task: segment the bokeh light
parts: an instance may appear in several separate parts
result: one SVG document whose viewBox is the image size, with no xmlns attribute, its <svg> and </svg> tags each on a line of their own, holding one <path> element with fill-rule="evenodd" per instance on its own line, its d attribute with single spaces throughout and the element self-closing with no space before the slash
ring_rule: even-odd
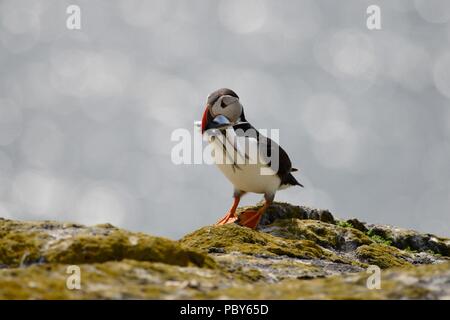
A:
<svg viewBox="0 0 450 320">
<path fill-rule="evenodd" d="M 11 157 L 5 152 L 4 152 L 0 150 L 0 199 L 1 199 L 5 196 L 8 191 L 8 189 L 11 184 L 11 176 L 13 169 L 13 165 Z"/>
<path fill-rule="evenodd" d="M 351 168 L 353 165 L 359 150 L 358 143 L 358 134 L 351 125 L 349 117 L 349 112 L 348 108 L 342 100 L 337 97 L 330 94 L 320 94 L 310 98 L 307 102 L 300 117 L 301 117 L 303 126 L 313 140 L 313 151 L 318 161 L 324 166 L 334 168 Z"/>
<path fill-rule="evenodd" d="M 61 129 L 54 123 L 46 119 L 35 119 L 28 123 L 21 138 L 20 148 L 23 155 L 24 160 L 28 162 L 30 165 L 47 168 L 52 167 L 57 161 L 61 159 L 64 151 L 64 137 Z"/>
<path fill-rule="evenodd" d="M 415 6 L 419 14 L 422 18 L 428 22 L 435 23 L 445 23 L 450 21 L 450 2 L 446 0 L 415 0 Z"/>
<path fill-rule="evenodd" d="M 78 97 L 97 96 L 108 96 L 121 94 L 127 84 L 131 69 L 130 65 L 125 56 L 117 52 L 110 51 L 100 52 L 77 50 L 62 50 L 56 49 L 51 56 L 52 70 L 52 83 L 55 89 L 65 94 Z"/>
<path fill-rule="evenodd" d="M 57 219 L 63 215 L 66 209 L 67 204 L 71 201 L 70 196 L 72 195 L 71 191 L 71 186 L 63 180 L 55 176 L 48 172 L 35 170 L 24 170 L 17 174 L 12 182 L 11 191 L 12 201 L 17 204 L 22 212 L 19 214 L 28 214 L 36 218 L 44 218 Z"/>
<path fill-rule="evenodd" d="M 380 0 L 382 30 L 371 31 L 366 28 L 366 1 L 287 0 L 278 2 L 263 0 L 180 1 L 176 0 L 78 0 L 82 13 L 82 30 L 66 29 L 68 0 L 2 0 L 0 9 L 0 216 L 18 219 L 52 219 L 90 224 L 107 222 L 132 229 L 175 238 L 206 224 L 214 223 L 229 207 L 233 188 L 215 167 L 203 165 L 174 165 L 169 157 L 174 143 L 169 139 L 174 129 L 185 128 L 194 136 L 194 121 L 200 120 L 208 94 L 219 87 L 230 87 L 238 93 L 245 108 L 247 118 L 257 129 L 280 129 L 280 142 L 300 172 L 295 175 L 306 187 L 280 191 L 275 199 L 332 210 L 339 216 L 395 225 L 449 235 L 450 146 L 450 2 L 446 0 Z M 244 205 L 260 200 L 260 194 L 243 198 Z"/>
<path fill-rule="evenodd" d="M 0 146 L 8 145 L 15 141 L 20 135 L 22 131 L 23 123 L 23 118 L 21 108 L 13 101 L 9 99 L 0 99 Z"/>
<path fill-rule="evenodd" d="M 128 193 L 110 184 L 98 182 L 99 183 L 92 183 L 84 186 L 73 212 L 74 212 L 76 219 L 82 223 L 89 224 L 93 224 L 110 223 L 116 225 L 124 225 L 124 221 L 127 215 L 132 213 L 129 206 L 130 198 Z"/>
<path fill-rule="evenodd" d="M 448 98 L 450 98 L 450 52 L 446 52 L 439 57 L 436 61 L 434 65 L 433 73 L 434 79 L 434 83 L 439 92 Z"/>
<path fill-rule="evenodd" d="M 39 40 L 41 30 L 41 19 L 40 15 L 42 11 L 42 6 L 41 1 L 11 0 L 5 0 L 0 3 L 0 39 L 3 46 L 13 53 L 18 53 L 26 51 L 32 48 Z"/>
<path fill-rule="evenodd" d="M 347 30 L 341 30 L 331 33 L 317 41 L 314 51 L 316 59 L 320 66 L 339 80 L 340 84 L 349 90 L 360 92 L 367 90 L 375 81 L 378 72 L 379 64 L 375 51 L 375 46 L 369 36 L 359 31 L 349 29 Z"/>
<path fill-rule="evenodd" d="M 432 74 L 432 58 L 427 49 L 423 45 L 412 42 L 402 37 L 401 37 L 390 34 L 383 39 L 383 44 L 379 51 L 386 56 L 384 60 L 385 64 L 386 73 L 401 86 L 408 90 L 415 91 L 420 91 L 430 86 Z"/>
<path fill-rule="evenodd" d="M 218 12 L 221 23 L 228 29 L 233 32 L 245 34 L 255 32 L 262 28 L 267 18 L 267 5 L 266 0 L 221 0 L 218 8 Z"/>
<path fill-rule="evenodd" d="M 155 25 L 162 22 L 164 18 L 168 18 L 171 13 L 171 9 L 173 6 L 173 2 L 169 0 L 153 0 L 149 1 L 145 0 L 117 0 L 118 10 L 119 13 L 126 23 L 136 27 L 149 27 Z"/>
</svg>

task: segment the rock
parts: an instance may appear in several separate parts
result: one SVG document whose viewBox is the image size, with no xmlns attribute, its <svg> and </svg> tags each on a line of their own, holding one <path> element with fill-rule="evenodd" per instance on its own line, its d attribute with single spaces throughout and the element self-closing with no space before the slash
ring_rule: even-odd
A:
<svg viewBox="0 0 450 320">
<path fill-rule="evenodd" d="M 11 267 L 15 267 L 38 263 L 53 263 L 76 264 L 102 262 L 114 260 L 132 259 L 139 261 L 150 261 L 185 266 L 189 265 L 214 267 L 215 263 L 213 259 L 195 250 L 183 248 L 179 243 L 165 238 L 154 237 L 141 233 L 134 233 L 107 225 L 100 225 L 89 227 L 72 224 L 63 224 L 49 221 L 41 222 L 19 222 L 8 220 L 0 220 L 0 264 Z"/>
<path fill-rule="evenodd" d="M 266 213 L 262 218 L 260 222 L 260 226 L 270 225 L 276 220 L 293 218 L 302 220 L 306 219 L 315 220 L 319 220 L 325 222 L 334 224 L 335 222 L 333 215 L 327 210 L 319 209 L 312 208 L 303 206 L 296 206 L 285 203 L 280 203 L 276 202 L 271 205 L 268 209 Z M 261 202 L 258 206 L 251 207 L 244 207 L 237 211 L 238 214 L 243 211 L 250 209 L 257 209 L 263 205 Z"/>
<path fill-rule="evenodd" d="M 388 226 L 366 224 L 354 219 L 345 221 L 337 219 L 328 211 L 279 203 L 275 203 L 264 217 L 259 230 L 252 230 L 235 224 L 203 227 L 176 241 L 121 229 L 108 224 L 93 226 L 48 221 L 38 222 L 24 222 L 0 219 L 0 299 L 241 299 L 431 299 L 444 298 L 450 296 L 450 241 L 446 238 Z M 381 290 L 369 290 L 366 285 L 367 277 L 366 268 L 370 265 L 378 265 L 382 270 Z M 69 265 L 79 265 L 81 273 L 81 290 L 68 290 L 66 286 Z M 240 213 L 247 208 L 239 208 Z"/>
<path fill-rule="evenodd" d="M 434 265 L 426 265 L 413 268 L 394 268 L 383 272 L 380 290 L 368 290 L 366 283 L 368 277 L 366 273 L 350 274 L 307 280 L 288 280 L 275 284 L 258 283 L 253 285 L 237 289 L 232 287 L 210 293 L 207 298 L 234 299 L 373 299 L 448 299 L 450 292 L 450 263 L 445 263 Z"/>
<path fill-rule="evenodd" d="M 276 236 L 291 239 L 306 239 L 314 242 L 325 248 L 347 251 L 353 250 L 359 246 L 366 244 L 370 244 L 373 242 L 367 235 L 356 229 L 350 228 L 346 228 L 320 221 L 310 220 L 288 219 L 274 221 L 270 228 L 262 229 L 265 231 Z"/>
<path fill-rule="evenodd" d="M 353 218 L 346 221 L 349 224 L 354 228 L 360 231 L 365 233 L 369 231 L 368 230 L 365 224 L 366 223 L 361 222 L 357 219 Z"/>
<path fill-rule="evenodd" d="M 297 258 L 310 259 L 315 258 L 334 257 L 332 253 L 325 250 L 312 241 L 304 240 L 294 241 L 273 236 L 267 233 L 260 232 L 234 224 L 228 224 L 220 227 L 213 226 L 205 227 L 194 232 L 181 239 L 180 242 L 187 247 L 199 249 L 205 253 L 209 252 L 213 247 L 217 252 L 217 248 L 222 248 L 224 253 L 239 252 L 248 255 L 254 255 L 268 257 L 284 256 Z"/>
<path fill-rule="evenodd" d="M 328 277 L 312 278 L 292 278 L 276 282 L 268 282 L 257 276 L 244 278 L 239 275 L 214 269 L 191 267 L 183 267 L 158 263 L 129 260 L 80 265 L 82 275 L 81 290 L 69 290 L 65 287 L 66 279 L 66 266 L 58 264 L 36 265 L 25 268 L 0 270 L 0 298 L 5 299 L 440 299 L 450 296 L 450 287 L 448 283 L 450 276 L 450 264 L 446 263 L 406 268 L 392 268 L 382 272 L 381 290 L 369 290 L 366 285 L 368 275 L 364 272 L 356 273 L 345 273 Z"/>
<path fill-rule="evenodd" d="M 360 259 L 368 264 L 372 265 L 376 265 L 383 269 L 392 267 L 403 266 L 409 266 L 412 264 L 408 261 L 413 261 L 413 257 L 409 254 L 398 249 L 394 247 L 374 243 L 370 245 L 364 245 L 356 249 L 356 256 Z"/>
<path fill-rule="evenodd" d="M 450 239 L 439 237 L 428 233 L 423 234 L 413 230 L 409 230 L 385 225 L 371 225 L 369 231 L 373 234 L 388 239 L 392 245 L 400 249 L 405 249 L 411 251 L 420 251 L 418 252 L 428 251 L 445 256 L 450 256 Z"/>
</svg>

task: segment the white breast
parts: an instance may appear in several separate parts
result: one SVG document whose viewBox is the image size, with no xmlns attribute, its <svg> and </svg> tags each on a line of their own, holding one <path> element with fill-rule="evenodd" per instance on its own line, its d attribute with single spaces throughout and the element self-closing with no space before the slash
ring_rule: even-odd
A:
<svg viewBox="0 0 450 320">
<path fill-rule="evenodd" d="M 213 156 L 218 167 L 227 178 L 234 185 L 235 189 L 247 192 L 260 193 L 266 193 L 273 194 L 279 189 L 281 181 L 277 174 L 267 166 L 261 153 L 258 147 L 258 143 L 255 138 L 247 137 L 240 137 L 236 136 L 235 131 L 231 128 L 227 130 L 227 141 L 225 144 L 227 152 L 225 155 L 222 142 L 225 142 L 225 137 L 221 136 L 214 139 L 210 139 L 210 142 L 213 146 Z M 270 175 L 266 174 L 262 174 L 262 170 L 271 171 Z M 237 166 L 233 165 L 236 161 Z M 235 145 L 233 149 L 233 140 Z"/>
</svg>

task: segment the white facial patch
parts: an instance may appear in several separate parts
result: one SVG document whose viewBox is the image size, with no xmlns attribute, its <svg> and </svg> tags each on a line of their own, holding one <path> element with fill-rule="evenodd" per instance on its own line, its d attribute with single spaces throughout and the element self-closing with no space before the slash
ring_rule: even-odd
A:
<svg viewBox="0 0 450 320">
<path fill-rule="evenodd" d="M 214 104 L 211 109 L 213 116 L 223 115 L 229 119 L 233 123 L 237 122 L 242 112 L 243 107 L 239 101 L 239 99 L 232 96 L 226 95 L 219 98 Z M 221 107 L 224 103 L 225 107 Z"/>
</svg>

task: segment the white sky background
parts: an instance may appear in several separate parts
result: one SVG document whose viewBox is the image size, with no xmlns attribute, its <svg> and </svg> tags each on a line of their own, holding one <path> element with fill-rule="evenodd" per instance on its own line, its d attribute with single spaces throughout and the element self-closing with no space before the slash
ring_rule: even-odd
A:
<svg viewBox="0 0 450 320">
<path fill-rule="evenodd" d="M 1 0 L 0 5 L 0 216 L 18 219 L 56 219 L 92 224 L 107 222 L 123 227 L 175 238 L 219 219 L 231 204 L 232 186 L 213 166 L 174 166 L 170 160 L 171 132 L 180 126 L 193 131 L 193 121 L 201 119 L 206 95 L 219 87 L 230 87 L 240 95 L 248 119 L 256 128 L 280 128 L 281 143 L 300 172 L 296 175 L 306 188 L 293 188 L 277 193 L 277 200 L 329 209 L 338 217 L 390 224 L 450 236 L 450 0 L 385 1 L 279 1 L 259 0 L 121 1 Z M 77 3 L 82 9 L 82 31 L 70 31 L 65 28 L 66 6 Z M 382 31 L 369 31 L 366 27 L 366 7 L 377 3 L 382 9 Z M 246 196 L 242 204 L 255 203 L 261 196 Z"/>
</svg>

